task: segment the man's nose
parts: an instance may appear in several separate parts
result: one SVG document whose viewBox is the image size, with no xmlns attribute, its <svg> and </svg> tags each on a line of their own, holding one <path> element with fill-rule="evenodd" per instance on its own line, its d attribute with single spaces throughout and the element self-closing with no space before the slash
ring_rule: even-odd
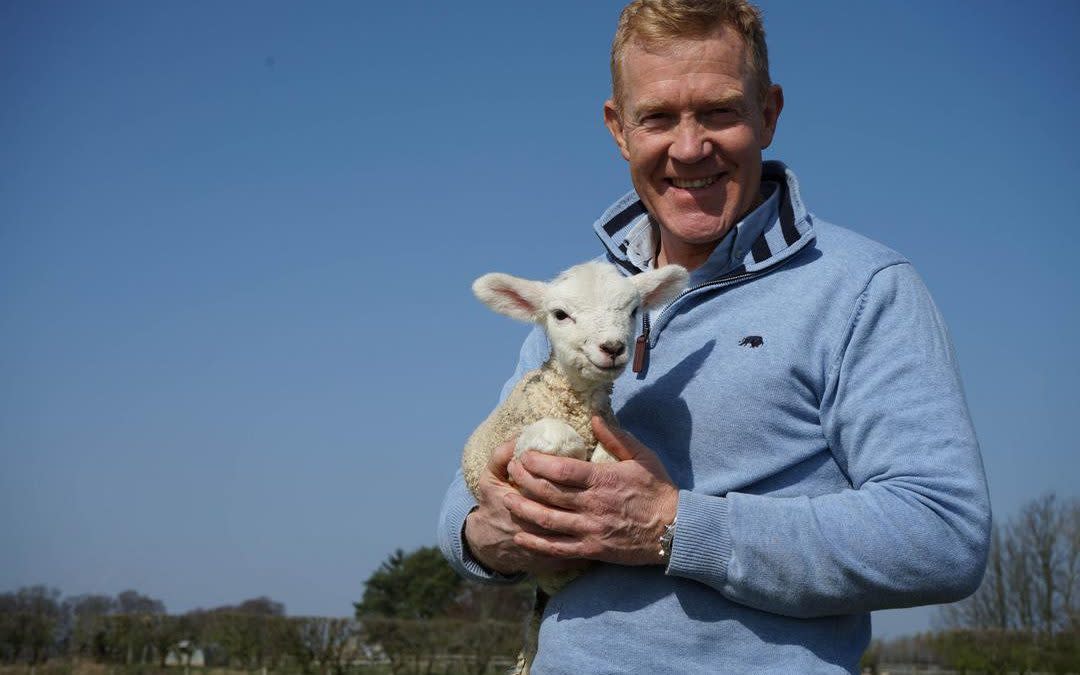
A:
<svg viewBox="0 0 1080 675">
<path fill-rule="evenodd" d="M 669 155 L 674 159 L 682 163 L 691 164 L 699 161 L 711 155 L 713 151 L 712 143 L 707 136 L 706 129 L 696 120 L 682 120 L 673 131 L 675 137 L 669 150 Z"/>
</svg>

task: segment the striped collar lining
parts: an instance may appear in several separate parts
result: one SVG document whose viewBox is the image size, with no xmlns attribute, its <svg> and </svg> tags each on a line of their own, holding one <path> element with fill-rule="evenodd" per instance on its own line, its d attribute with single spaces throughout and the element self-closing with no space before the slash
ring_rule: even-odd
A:
<svg viewBox="0 0 1080 675">
<path fill-rule="evenodd" d="M 691 273 L 691 285 L 695 285 L 729 273 L 740 266 L 751 244 L 755 242 L 769 224 L 775 222 L 778 212 L 780 185 L 774 181 L 764 180 L 761 185 L 762 203 L 727 233 L 716 246 L 706 261 Z M 637 217 L 630 226 L 624 240 L 626 257 L 637 269 L 646 270 L 655 267 L 656 236 L 657 222 L 648 214 Z"/>
</svg>

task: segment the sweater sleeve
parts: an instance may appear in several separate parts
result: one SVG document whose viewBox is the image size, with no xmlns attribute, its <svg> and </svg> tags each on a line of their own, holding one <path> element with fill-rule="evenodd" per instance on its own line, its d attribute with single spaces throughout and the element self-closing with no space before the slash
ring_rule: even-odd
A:
<svg viewBox="0 0 1080 675">
<path fill-rule="evenodd" d="M 820 424 L 836 462 L 848 477 L 852 488 L 837 493 L 812 497 L 783 497 L 730 493 L 723 498 L 681 491 L 676 536 L 667 573 L 694 579 L 714 587 L 731 600 L 769 612 L 803 618 L 954 601 L 975 591 L 982 577 L 989 544 L 990 506 L 982 463 L 947 330 L 925 286 L 908 263 L 898 263 L 875 272 L 858 299 L 844 339 L 829 367 L 820 404 Z"/>
<path fill-rule="evenodd" d="M 472 556 L 464 538 L 464 524 L 469 513 L 477 506 L 477 502 L 465 484 L 460 466 L 445 495 L 438 521 L 437 536 L 440 548 L 444 556 L 459 575 L 466 579 L 486 583 L 515 583 L 523 579 L 523 575 L 506 576 L 488 569 Z M 551 351 L 546 336 L 537 326 L 526 338 L 521 348 L 517 365 L 513 374 L 503 387 L 498 402 L 504 401 L 524 374 L 540 367 Z"/>
</svg>

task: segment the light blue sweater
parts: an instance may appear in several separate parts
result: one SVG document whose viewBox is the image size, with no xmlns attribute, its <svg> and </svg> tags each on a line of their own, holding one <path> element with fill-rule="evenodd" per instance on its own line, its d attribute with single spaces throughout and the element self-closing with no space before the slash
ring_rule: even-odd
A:
<svg viewBox="0 0 1080 675">
<path fill-rule="evenodd" d="M 647 367 L 640 373 L 626 372 L 616 383 L 612 404 L 622 425 L 658 453 L 681 492 L 673 551 L 668 568 L 599 564 L 549 601 L 542 625 L 534 675 L 597 673 L 853 673 L 870 637 L 870 610 L 954 601 L 974 591 L 983 576 L 991 514 L 983 469 L 947 330 L 922 281 L 902 256 L 865 238 L 817 219 L 804 208 L 795 176 L 780 163 L 765 162 L 763 184 L 775 183 L 770 199 L 732 230 L 692 281 L 692 287 L 649 322 Z M 642 261 L 637 238 L 625 239 L 649 215 L 632 192 L 609 209 L 595 225 L 610 260 L 631 274 Z M 442 551 L 461 574 L 478 580 L 501 581 L 469 556 L 460 539 L 465 516 L 475 504 L 458 475 L 448 491 L 438 527 Z M 535 330 L 525 342 L 513 382 L 549 355 L 543 334 Z"/>
</svg>

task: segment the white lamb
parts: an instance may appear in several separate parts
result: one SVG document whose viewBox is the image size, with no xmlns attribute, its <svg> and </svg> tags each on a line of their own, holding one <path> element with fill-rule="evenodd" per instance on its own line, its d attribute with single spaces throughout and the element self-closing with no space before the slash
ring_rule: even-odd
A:
<svg viewBox="0 0 1080 675">
<path fill-rule="evenodd" d="M 540 369 L 525 374 L 506 399 L 470 436 L 463 451 L 462 466 L 466 484 L 476 496 L 478 482 L 496 447 L 517 436 L 515 457 L 529 449 L 595 462 L 616 461 L 597 443 L 589 420 L 596 414 L 610 425 L 616 424 L 610 401 L 613 383 L 628 362 L 634 330 L 633 313 L 661 306 L 676 296 L 687 285 L 687 270 L 674 264 L 625 278 L 610 264 L 590 262 L 569 269 L 548 284 L 498 273 L 483 275 L 472 284 L 475 295 L 496 312 L 543 326 L 553 351 Z M 537 578 L 540 592 L 526 631 L 525 644 L 515 672 L 528 674 L 536 650 L 540 616 L 547 596 L 553 595 L 576 576 L 576 572 Z"/>
</svg>

